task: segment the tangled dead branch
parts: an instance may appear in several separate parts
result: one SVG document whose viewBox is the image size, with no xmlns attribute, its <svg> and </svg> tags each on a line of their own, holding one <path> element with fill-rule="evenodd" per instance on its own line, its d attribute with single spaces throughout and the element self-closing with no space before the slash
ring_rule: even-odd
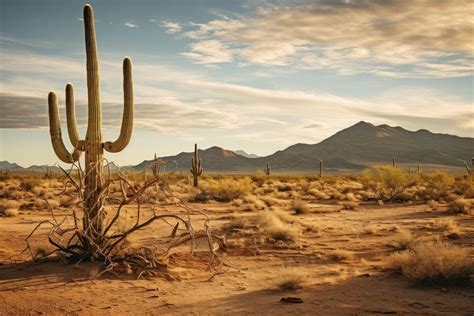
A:
<svg viewBox="0 0 474 316">
<path fill-rule="evenodd" d="M 116 164 L 105 161 L 106 179 L 100 179 L 102 190 L 99 196 L 106 202 L 96 215 L 101 217 L 102 229 L 96 230 L 93 225 L 85 224 L 95 222 L 97 218 L 89 218 L 88 213 L 84 211 L 86 201 L 88 197 L 84 195 L 84 180 L 87 176 L 81 167 L 80 163 L 76 163 L 67 171 L 61 168 L 65 176 L 64 188 L 57 194 L 61 196 L 72 189 L 76 197 L 76 203 L 70 207 L 70 213 L 59 218 L 55 213 L 49 202 L 45 199 L 46 204 L 51 214 L 51 219 L 38 224 L 26 238 L 26 249 L 34 259 L 37 255 L 32 248 L 30 241 L 41 228 L 48 227 L 48 241 L 55 249 L 46 255 L 56 253 L 74 263 L 93 260 L 103 262 L 105 268 L 99 273 L 124 273 L 128 274 L 135 273 L 138 278 L 160 276 L 171 278 L 167 268 L 167 259 L 172 249 L 189 242 L 189 252 L 191 256 L 195 252 L 197 239 L 206 238 L 210 256 L 209 261 L 209 268 L 216 270 L 222 267 L 222 263 L 216 251 L 220 248 L 225 248 L 225 238 L 211 234 L 209 225 L 210 219 L 205 213 L 191 209 L 184 201 L 174 195 L 170 183 L 175 171 L 159 173 L 141 183 L 134 182 Z M 162 221 L 170 226 L 171 232 L 168 237 L 169 247 L 145 246 L 137 248 L 126 247 L 127 238 L 132 234 L 144 229 L 156 221 Z M 153 188 L 162 196 L 171 201 L 182 211 L 178 214 L 171 214 L 158 203 L 147 204 L 148 214 L 144 213 L 144 192 Z M 125 207 L 134 204 L 134 223 L 124 229 L 120 227 L 120 220 L 123 215 Z M 202 216 L 204 220 L 203 228 L 197 231 L 191 222 L 194 215 Z M 166 162 L 161 161 L 154 161 L 145 168 L 165 169 Z M 118 198 L 113 189 L 118 187 L 120 192 Z"/>
</svg>

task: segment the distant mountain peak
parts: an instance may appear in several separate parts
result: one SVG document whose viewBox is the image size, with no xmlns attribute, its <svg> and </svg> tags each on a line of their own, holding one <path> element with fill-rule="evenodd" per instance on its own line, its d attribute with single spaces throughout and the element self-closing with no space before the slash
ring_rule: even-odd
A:
<svg viewBox="0 0 474 316">
<path fill-rule="evenodd" d="M 209 153 L 214 153 L 218 154 L 218 155 L 226 158 L 233 157 L 236 155 L 233 151 L 227 150 L 217 146 L 213 146 L 209 148 L 204 150 L 204 152 Z"/>
<path fill-rule="evenodd" d="M 259 156 L 255 154 L 250 154 L 243 150 L 234 150 L 234 154 L 235 153 L 242 156 L 249 158 L 258 158 Z"/>
</svg>

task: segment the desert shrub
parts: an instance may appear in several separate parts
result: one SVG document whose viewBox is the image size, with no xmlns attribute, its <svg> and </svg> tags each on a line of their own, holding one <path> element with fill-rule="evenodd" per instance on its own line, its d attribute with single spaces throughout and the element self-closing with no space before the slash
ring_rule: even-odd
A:
<svg viewBox="0 0 474 316">
<path fill-rule="evenodd" d="M 252 180 L 257 186 L 261 186 L 267 181 L 269 177 L 262 171 L 257 171 L 256 173 L 251 175 L 251 178 Z"/>
<path fill-rule="evenodd" d="M 373 169 L 364 171 L 361 175 L 361 180 L 364 184 L 367 187 L 376 193 L 378 197 L 387 200 L 391 200 L 406 189 L 413 184 L 413 181 L 408 174 L 405 173 L 396 167 L 388 166 L 375 166 Z"/>
<path fill-rule="evenodd" d="M 449 203 L 449 208 L 448 208 L 451 213 L 458 214 L 468 214 L 470 213 L 471 201 L 461 198 L 459 198 Z"/>
<path fill-rule="evenodd" d="M 274 285 L 278 290 L 287 291 L 292 291 L 302 289 L 307 276 L 303 272 L 299 270 L 293 269 L 283 269 L 277 273 L 277 278 L 273 279 Z"/>
<path fill-rule="evenodd" d="M 375 225 L 368 225 L 370 226 L 365 226 L 362 231 L 367 234 L 372 235 L 376 233 L 377 233 L 378 229 Z"/>
<path fill-rule="evenodd" d="M 470 275 L 474 273 L 474 263 L 469 256 L 469 250 L 440 241 L 426 242 L 416 244 L 408 250 L 400 253 L 395 253 L 389 257 L 389 265 L 401 273 L 408 278 L 416 281 L 427 282 L 433 284 L 450 284 L 464 282 L 470 282 Z"/>
<path fill-rule="evenodd" d="M 342 249 L 338 249 L 333 251 L 328 254 L 328 258 L 338 262 L 345 261 L 353 260 L 354 258 L 353 252 L 346 250 Z"/>
<path fill-rule="evenodd" d="M 342 201 L 344 202 L 340 202 L 340 206 L 341 205 L 343 210 L 356 210 L 358 206 L 358 204 L 357 202 L 347 201 Z"/>
<path fill-rule="evenodd" d="M 234 218 L 224 225 L 224 229 L 232 231 L 233 230 L 243 229 L 245 227 L 246 223 L 243 218 Z"/>
<path fill-rule="evenodd" d="M 392 241 L 391 245 L 397 249 L 398 250 L 404 250 L 410 248 L 414 243 L 414 238 L 412 234 L 409 230 L 401 228 L 402 229 L 397 229 L 398 231 L 397 235 L 395 237 Z"/>
<path fill-rule="evenodd" d="M 252 206 L 252 210 L 261 210 L 265 208 L 266 206 L 265 202 L 253 195 L 249 194 L 247 194 L 241 199 L 246 203 L 247 203 Z"/>
<path fill-rule="evenodd" d="M 285 192 L 292 191 L 292 186 L 286 183 L 282 183 L 278 184 L 277 188 L 279 192 Z"/>
<path fill-rule="evenodd" d="M 1 201 L 0 202 L 0 208 L 3 209 L 11 209 L 18 208 L 20 206 L 20 202 L 13 200 L 3 200 Z"/>
<path fill-rule="evenodd" d="M 429 207 L 433 210 L 435 210 L 439 207 L 439 203 L 433 200 L 429 200 L 427 203 L 428 207 Z"/>
<path fill-rule="evenodd" d="M 308 205 L 308 204 L 301 200 L 294 200 L 292 204 L 292 209 L 296 215 L 304 214 L 309 213 L 310 209 Z"/>
<path fill-rule="evenodd" d="M 277 215 L 270 211 L 263 211 L 258 214 L 257 221 L 262 229 L 268 234 L 270 238 L 276 241 L 294 241 L 297 237 L 297 230 L 292 226 L 288 224 L 283 222 Z"/>
<path fill-rule="evenodd" d="M 460 237 L 461 231 L 459 227 L 456 222 L 455 222 L 451 219 L 439 219 L 441 220 L 437 220 L 433 223 L 433 227 L 438 230 L 444 232 L 447 237 L 451 239 L 457 239 Z"/>
<path fill-rule="evenodd" d="M 426 182 L 425 187 L 423 193 L 424 199 L 429 200 L 434 200 L 438 201 L 444 197 L 448 195 L 449 190 L 453 187 L 454 181 L 453 177 L 443 172 L 432 172 L 434 173 L 424 174 L 422 179 Z"/>
<path fill-rule="evenodd" d="M 307 193 L 313 196 L 318 200 L 326 200 L 330 198 L 327 194 L 315 188 L 310 188 Z"/>
<path fill-rule="evenodd" d="M 235 199 L 239 198 L 252 191 L 252 181 L 249 177 L 245 177 L 240 179 L 225 178 L 221 180 L 217 181 L 207 182 L 201 187 L 201 191 L 209 196 L 213 199 L 220 202 L 229 202 Z"/>
<path fill-rule="evenodd" d="M 39 186 L 41 183 L 42 182 L 38 179 L 35 179 L 32 178 L 28 179 L 23 179 L 19 185 L 22 190 L 27 191 L 32 191 L 35 186 Z"/>
<path fill-rule="evenodd" d="M 261 196 L 260 198 L 266 205 L 270 207 L 270 206 L 279 205 L 285 202 L 278 199 L 274 198 L 270 196 Z"/>
<path fill-rule="evenodd" d="M 0 209 L 0 216 L 10 217 L 14 217 L 18 215 L 19 213 L 18 209 L 16 208 L 8 208 L 6 209 Z"/>
<path fill-rule="evenodd" d="M 466 198 L 474 198 L 474 176 L 469 176 L 471 177 L 463 177 L 456 179 L 454 184 L 453 187 L 453 191 L 457 194 L 465 197 Z"/>
<path fill-rule="evenodd" d="M 394 199 L 401 202 L 409 202 L 414 200 L 415 198 L 414 194 L 406 191 L 399 193 Z"/>
</svg>

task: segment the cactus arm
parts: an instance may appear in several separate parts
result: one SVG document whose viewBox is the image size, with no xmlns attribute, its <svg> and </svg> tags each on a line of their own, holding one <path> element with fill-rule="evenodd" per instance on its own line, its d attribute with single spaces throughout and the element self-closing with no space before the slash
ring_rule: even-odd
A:
<svg viewBox="0 0 474 316">
<path fill-rule="evenodd" d="M 126 147 L 130 141 L 132 135 L 134 115 L 133 93 L 132 72 L 132 68 L 131 61 L 128 57 L 123 60 L 123 72 L 124 80 L 123 84 L 124 96 L 124 108 L 122 120 L 121 131 L 119 136 L 117 140 L 113 142 L 104 142 L 104 149 L 109 152 L 113 153 L 122 151 Z"/>
<path fill-rule="evenodd" d="M 84 142 L 80 140 L 79 133 L 77 128 L 77 124 L 75 108 L 74 93 L 74 88 L 72 84 L 68 83 L 66 86 L 66 106 L 67 126 L 69 138 L 72 145 L 80 150 L 84 151 Z"/>
<path fill-rule="evenodd" d="M 59 114 L 57 102 L 57 98 L 54 92 L 50 92 L 48 96 L 48 106 L 49 116 L 50 134 L 52 143 L 54 151 L 60 160 L 66 163 L 73 163 L 79 160 L 80 155 L 80 151 L 76 148 L 72 154 L 69 153 L 64 144 L 61 133 L 60 119 Z"/>
</svg>

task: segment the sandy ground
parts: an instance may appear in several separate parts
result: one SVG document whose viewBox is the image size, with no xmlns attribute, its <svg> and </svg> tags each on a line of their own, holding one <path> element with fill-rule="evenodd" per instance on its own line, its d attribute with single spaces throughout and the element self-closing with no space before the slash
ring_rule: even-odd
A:
<svg viewBox="0 0 474 316">
<path fill-rule="evenodd" d="M 250 242 L 261 237 L 257 231 L 223 231 L 230 218 L 252 216 L 252 212 L 238 212 L 230 204 L 213 202 L 205 204 L 192 204 L 192 208 L 204 210 L 211 218 L 214 231 L 225 234 L 230 247 L 219 254 L 229 266 L 224 273 L 215 275 L 207 270 L 203 260 L 208 254 L 198 252 L 190 264 L 178 264 L 174 271 L 181 280 L 167 281 L 162 279 L 140 280 L 125 276 L 95 279 L 91 278 L 98 264 L 84 263 L 77 266 L 60 262 L 28 262 L 16 256 L 25 246 L 23 240 L 37 223 L 50 217 L 48 212 L 22 211 L 18 217 L 0 218 L 0 315 L 54 315 L 58 314 L 81 315 L 209 315 L 281 315 L 288 314 L 311 315 L 364 315 L 368 314 L 433 315 L 474 315 L 474 289 L 470 287 L 441 287 L 417 285 L 384 268 L 386 257 L 394 251 L 390 244 L 395 235 L 394 225 L 411 230 L 417 238 L 433 238 L 443 234 L 432 225 L 436 219 L 451 218 L 461 227 L 461 237 L 453 242 L 474 249 L 474 218 L 470 216 L 452 216 L 441 209 L 432 211 L 424 204 L 402 204 L 379 206 L 368 204 L 362 205 L 355 211 L 341 211 L 334 201 L 324 204 L 310 204 L 311 210 L 309 214 L 297 216 L 301 221 L 315 226 L 319 230 L 301 233 L 296 242 L 287 244 L 272 243 L 260 244 Z M 275 283 L 289 271 L 304 275 L 303 289 L 292 291 L 275 290 Z M 157 223 L 136 235 L 133 243 L 152 244 L 162 240 L 163 223 Z M 330 259 L 331 252 L 341 249 L 353 252 L 354 257 L 340 261 Z M 304 300 L 302 304 L 281 303 L 280 298 L 294 295 Z M 182 258 L 187 257 L 183 249 Z M 244 245 L 238 243 L 244 240 Z"/>
</svg>

